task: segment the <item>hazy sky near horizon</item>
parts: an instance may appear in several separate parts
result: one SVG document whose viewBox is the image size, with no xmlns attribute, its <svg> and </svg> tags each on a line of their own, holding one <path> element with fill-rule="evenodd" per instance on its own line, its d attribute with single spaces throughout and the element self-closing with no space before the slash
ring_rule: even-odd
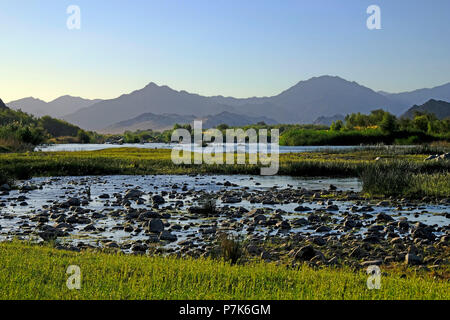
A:
<svg viewBox="0 0 450 320">
<path fill-rule="evenodd" d="M 435 86 L 450 82 L 450 0 L 347 0 L 343 1 L 333 0 L 140 0 L 125 1 L 115 0 L 0 0 L 0 96 L 5 102 L 30 96 L 48 101 L 65 94 L 90 98 L 112 98 L 141 88 L 150 82 L 204 95 L 220 95 L 240 97 L 275 95 L 302 80 L 326 74 L 339 76 L 377 90 L 397 92 Z M 377 4 L 381 9 L 381 30 L 367 30 L 367 6 Z M 65 12 L 69 5 L 78 5 L 81 10 L 81 30 L 69 30 L 65 24 L 69 15 Z"/>
</svg>

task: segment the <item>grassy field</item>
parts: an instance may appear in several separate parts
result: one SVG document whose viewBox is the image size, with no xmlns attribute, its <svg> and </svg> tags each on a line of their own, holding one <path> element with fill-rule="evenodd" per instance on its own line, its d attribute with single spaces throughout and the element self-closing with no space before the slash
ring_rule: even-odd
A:
<svg viewBox="0 0 450 320">
<path fill-rule="evenodd" d="M 424 161 L 427 154 L 420 154 L 429 150 L 394 151 L 386 149 L 370 149 L 366 150 L 343 152 L 317 152 L 281 154 L 279 175 L 302 176 L 361 177 L 365 185 L 365 191 L 374 194 L 396 195 L 400 193 L 406 196 L 431 196 L 446 197 L 450 196 L 450 183 L 448 177 L 450 166 L 450 161 Z M 155 150 L 131 148 L 121 148 L 89 152 L 44 152 L 14 153 L 0 154 L 0 182 L 6 181 L 8 177 L 19 179 L 24 179 L 37 176 L 57 176 L 106 175 L 123 174 L 128 175 L 151 174 L 260 174 L 260 165 L 197 165 L 193 164 L 177 165 L 171 162 L 171 150 Z M 411 176 L 409 182 L 405 184 L 405 176 Z M 382 158 L 378 161 L 374 161 L 378 157 Z"/>
<path fill-rule="evenodd" d="M 294 299 L 450 299 L 448 280 L 439 280 L 430 273 L 424 274 L 398 269 L 386 270 L 381 279 L 381 290 L 369 290 L 366 284 L 368 276 L 362 271 L 355 272 L 348 269 L 314 269 L 304 266 L 297 270 L 289 269 L 284 266 L 257 262 L 247 265 L 231 265 L 217 260 L 168 258 L 143 256 L 130 256 L 93 252 L 84 252 L 78 253 L 58 250 L 47 247 L 15 242 L 0 244 L 0 270 L 0 299 L 188 299 Z M 78 265 L 81 270 L 81 290 L 69 290 L 65 284 L 69 276 L 66 271 L 70 265 Z"/>
<path fill-rule="evenodd" d="M 96 151 L 68 152 L 46 152 L 10 153 L 0 154 L 0 167 L 6 173 L 13 176 L 85 175 L 92 174 L 184 174 L 193 173 L 238 174 L 259 174 L 259 165 L 197 165 L 193 164 L 183 165 L 175 165 L 171 160 L 171 151 L 162 149 L 119 148 Z M 375 165 L 376 157 L 382 157 L 383 163 L 387 164 L 397 161 L 405 161 L 411 164 L 409 169 L 427 173 L 448 170 L 450 166 L 450 162 L 423 162 L 426 156 L 422 154 L 402 154 L 390 153 L 379 150 L 363 150 L 365 151 L 342 152 L 317 152 L 280 154 L 280 169 L 279 174 L 298 176 L 357 176 L 368 165 Z"/>
</svg>

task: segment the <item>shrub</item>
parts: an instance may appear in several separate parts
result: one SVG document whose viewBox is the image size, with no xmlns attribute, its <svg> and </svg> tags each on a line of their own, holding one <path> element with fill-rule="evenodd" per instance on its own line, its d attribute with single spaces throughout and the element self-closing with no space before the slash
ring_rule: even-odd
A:
<svg viewBox="0 0 450 320">
<path fill-rule="evenodd" d="M 410 188 L 413 180 L 413 169 L 409 162 L 395 162 L 388 165 L 382 163 L 365 166 L 360 175 L 364 192 L 379 195 L 404 195 L 408 193 L 408 188 Z"/>
<path fill-rule="evenodd" d="M 224 233 L 219 235 L 219 242 L 220 256 L 226 261 L 232 263 L 230 264 L 235 264 L 240 261 L 243 256 L 243 251 L 241 242 L 234 237 Z"/>
</svg>

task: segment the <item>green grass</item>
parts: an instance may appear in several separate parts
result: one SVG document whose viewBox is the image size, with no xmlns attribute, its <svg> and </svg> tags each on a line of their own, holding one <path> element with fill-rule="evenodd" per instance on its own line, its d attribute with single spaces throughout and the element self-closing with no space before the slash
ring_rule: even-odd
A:
<svg viewBox="0 0 450 320">
<path fill-rule="evenodd" d="M 292 129 L 285 132 L 280 138 L 280 145 L 291 146 L 303 146 L 338 145 L 359 145 L 361 144 L 370 145 L 382 143 L 387 144 L 408 144 L 429 143 L 435 141 L 449 141 L 449 135 L 430 135 L 424 132 L 408 131 L 398 131 L 390 133 L 386 133 L 378 128 L 374 129 L 368 128 L 361 130 L 346 130 L 342 131 L 322 130 Z"/>
<path fill-rule="evenodd" d="M 260 175 L 260 165 L 197 165 L 193 164 L 177 165 L 172 162 L 170 150 L 155 150 L 132 148 L 121 148 L 96 151 L 68 152 L 35 152 L 0 154 L 0 167 L 3 174 L 11 178 L 22 179 L 39 176 L 64 176 L 105 175 L 176 174 L 241 174 Z M 392 183 L 383 182 L 388 174 L 399 177 L 413 175 L 418 175 L 422 182 L 426 180 L 425 174 L 447 174 L 450 170 L 450 161 L 423 161 L 427 155 L 418 153 L 416 148 L 412 155 L 402 150 L 398 152 L 381 148 L 346 152 L 317 152 L 281 154 L 278 174 L 294 176 L 360 177 L 362 173 L 373 172 L 371 183 L 367 183 L 370 179 L 362 179 L 366 186 L 366 191 L 377 194 L 379 190 L 383 190 L 385 195 L 397 195 L 403 190 L 410 188 L 409 184 L 399 189 L 396 185 L 396 180 L 391 178 Z M 428 179 L 427 190 L 421 190 L 420 184 L 414 183 L 415 193 L 404 194 L 419 196 L 426 195 L 446 197 L 450 196 L 450 188 L 440 188 L 443 184 L 433 185 L 433 179 Z M 382 157 L 381 161 L 375 161 L 375 157 Z"/>
<path fill-rule="evenodd" d="M 417 167 L 415 163 L 404 161 L 396 161 L 388 162 L 380 161 L 373 165 L 367 166 L 364 168 L 360 175 L 363 187 L 363 191 L 373 195 L 391 195 L 395 196 L 420 197 L 428 196 L 441 197 L 446 197 L 450 196 L 450 173 L 448 169 L 433 173 L 423 173 L 421 169 Z"/>
<path fill-rule="evenodd" d="M 259 174 L 259 165 L 175 165 L 171 160 L 171 150 L 155 149 L 121 148 L 96 151 L 68 152 L 36 152 L 0 154 L 0 168 L 12 176 L 31 176 L 117 174 L 177 174 L 200 173 L 231 174 Z M 389 162 L 400 160 L 412 163 L 411 168 L 417 171 L 429 173 L 450 169 L 450 162 L 424 162 L 425 155 L 416 155 L 387 153 L 382 150 L 365 150 L 346 153 L 338 152 L 320 152 L 281 154 L 279 174 L 298 176 L 350 176 L 357 177 L 366 166 L 375 164 L 374 159 L 379 156 L 383 157 L 384 161 Z"/>
<path fill-rule="evenodd" d="M 430 275 L 411 272 L 405 277 L 401 277 L 403 271 L 388 270 L 386 275 L 381 276 L 381 290 L 369 290 L 366 285 L 367 277 L 364 271 L 354 272 L 349 269 L 314 269 L 304 266 L 297 270 L 265 263 L 254 263 L 247 265 L 231 265 L 222 261 L 201 259 L 195 260 L 188 259 L 122 255 L 93 252 L 78 253 L 58 250 L 47 247 L 14 242 L 0 244 L 0 270 L 0 299 L 193 299 L 369 299 L 449 299 L 448 281 L 436 279 Z M 70 265 L 76 265 L 81 268 L 82 278 L 80 290 L 68 290 L 66 283 L 69 276 L 65 272 Z"/>
</svg>

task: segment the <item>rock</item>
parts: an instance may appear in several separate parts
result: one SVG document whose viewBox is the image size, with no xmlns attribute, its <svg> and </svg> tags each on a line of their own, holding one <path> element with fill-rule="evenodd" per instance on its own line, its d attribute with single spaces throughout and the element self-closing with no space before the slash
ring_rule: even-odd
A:
<svg viewBox="0 0 450 320">
<path fill-rule="evenodd" d="M 162 220 L 158 218 L 154 218 L 150 220 L 148 226 L 148 230 L 153 233 L 161 233 L 163 230 L 164 232 L 164 224 Z"/>
<path fill-rule="evenodd" d="M 322 233 L 331 231 L 331 228 L 330 228 L 326 226 L 322 226 L 318 227 L 315 231 L 317 233 Z"/>
<path fill-rule="evenodd" d="M 261 253 L 261 249 L 255 245 L 248 245 L 247 247 L 247 251 L 248 253 L 253 255 L 257 255 Z"/>
<path fill-rule="evenodd" d="M 92 224 L 90 224 L 83 228 L 83 231 L 95 231 L 96 229 L 94 225 Z"/>
<path fill-rule="evenodd" d="M 395 237 L 397 238 L 392 238 L 390 241 L 391 244 L 401 244 L 403 241 L 401 237 Z"/>
<path fill-rule="evenodd" d="M 407 253 L 412 253 L 410 254 L 416 255 L 418 254 L 418 250 L 416 246 L 412 245 L 408 247 Z"/>
<path fill-rule="evenodd" d="M 165 203 L 165 199 L 160 195 L 154 195 L 152 198 L 153 205 L 154 204 L 163 204 Z"/>
<path fill-rule="evenodd" d="M 262 214 L 264 214 L 264 210 L 260 208 L 256 209 L 254 209 L 248 212 L 248 216 L 254 216 Z"/>
<path fill-rule="evenodd" d="M 313 238 L 312 237 L 311 242 L 319 246 L 322 246 L 326 244 L 326 240 L 319 236 Z"/>
<path fill-rule="evenodd" d="M 445 235 L 441 237 L 439 242 L 443 244 L 445 244 L 450 243 L 450 235 Z"/>
<path fill-rule="evenodd" d="M 50 231 L 42 231 L 44 232 L 39 232 L 38 235 L 41 238 L 45 241 L 49 241 L 57 239 L 58 235 L 54 232 Z"/>
<path fill-rule="evenodd" d="M 102 199 L 108 199 L 111 197 L 107 194 L 102 194 L 97 198 Z"/>
<path fill-rule="evenodd" d="M 424 161 L 428 161 L 439 158 L 439 155 L 431 155 L 427 157 Z"/>
<path fill-rule="evenodd" d="M 119 248 L 119 245 L 115 242 L 111 241 L 104 244 L 104 246 L 108 248 Z"/>
<path fill-rule="evenodd" d="M 422 264 L 422 259 L 416 255 L 411 253 L 410 253 L 405 256 L 405 263 L 408 265 L 418 265 Z"/>
<path fill-rule="evenodd" d="M 98 212 L 95 212 L 92 214 L 92 218 L 95 219 L 101 219 L 106 217 L 107 216 L 103 214 Z"/>
<path fill-rule="evenodd" d="M 344 228 L 349 229 L 351 229 L 357 226 L 357 224 L 354 220 L 350 219 L 346 219 L 343 224 Z"/>
<path fill-rule="evenodd" d="M 319 222 L 321 221 L 321 217 L 317 215 L 313 214 L 312 214 L 308 216 L 307 219 L 309 223 L 314 223 Z"/>
<path fill-rule="evenodd" d="M 332 258 L 328 260 L 327 264 L 330 265 L 337 265 L 339 263 L 339 259 L 336 256 L 332 257 Z"/>
<path fill-rule="evenodd" d="M 268 261 L 272 260 L 272 256 L 269 252 L 265 251 L 264 250 L 261 254 L 261 259 Z"/>
<path fill-rule="evenodd" d="M 436 240 L 435 239 L 434 233 L 430 231 L 432 230 L 418 226 L 420 227 L 417 227 L 413 230 L 411 235 L 413 239 L 426 239 L 432 241 Z"/>
<path fill-rule="evenodd" d="M 177 240 L 177 236 L 173 234 L 168 231 L 163 231 L 162 233 L 161 231 L 160 238 L 161 240 L 165 240 L 173 242 Z"/>
<path fill-rule="evenodd" d="M 357 247 L 353 249 L 352 250 L 349 254 L 350 257 L 359 259 L 364 257 L 365 255 L 366 257 L 366 253 L 361 247 Z"/>
<path fill-rule="evenodd" d="M 261 221 L 263 222 L 267 220 L 266 216 L 262 214 L 259 214 L 257 215 L 253 218 L 254 222 L 259 223 Z"/>
<path fill-rule="evenodd" d="M 372 260 L 370 261 L 365 261 L 361 263 L 361 266 L 364 267 L 368 267 L 373 265 L 378 266 L 379 266 L 384 262 L 381 260 Z"/>
<path fill-rule="evenodd" d="M 310 244 L 299 249 L 294 255 L 294 259 L 297 260 L 304 261 L 308 261 L 312 260 L 315 256 L 319 255 L 323 256 L 323 254 L 319 251 L 315 250 Z"/>
<path fill-rule="evenodd" d="M 63 207 L 78 207 L 82 204 L 81 203 L 80 199 L 76 198 L 69 198 L 68 200 L 63 203 Z"/>
<path fill-rule="evenodd" d="M 225 203 L 231 204 L 238 203 L 242 202 L 242 198 L 236 197 L 224 197 L 223 199 L 222 197 L 222 202 Z"/>
<path fill-rule="evenodd" d="M 11 188 L 8 184 L 4 184 L 0 186 L 0 191 L 10 191 L 11 189 Z"/>
<path fill-rule="evenodd" d="M 279 222 L 276 224 L 276 228 L 277 226 L 278 228 L 286 230 L 291 228 L 291 226 L 288 221 L 284 220 Z"/>
<path fill-rule="evenodd" d="M 409 229 L 409 223 L 406 221 L 402 220 L 397 223 L 397 228 L 402 231 L 405 232 L 407 232 Z"/>
<path fill-rule="evenodd" d="M 294 211 L 299 212 L 311 211 L 312 209 L 308 207 L 304 206 L 299 206 L 295 208 Z"/>
<path fill-rule="evenodd" d="M 328 211 L 338 211 L 339 209 L 340 208 L 336 205 L 328 205 L 325 209 Z"/>
<path fill-rule="evenodd" d="M 299 219 L 295 219 L 291 221 L 291 224 L 295 226 L 303 226 L 308 224 L 308 221 L 306 219 L 302 218 L 297 218 Z"/>
<path fill-rule="evenodd" d="M 395 220 L 389 215 L 383 212 L 379 212 L 381 213 L 377 214 L 376 219 L 377 222 L 390 222 Z"/>
<path fill-rule="evenodd" d="M 131 249 L 133 252 L 144 253 L 146 252 L 148 248 L 147 245 L 139 243 L 135 243 L 131 248 Z"/>
<path fill-rule="evenodd" d="M 372 234 L 367 236 L 363 239 L 363 242 L 367 243 L 376 244 L 380 242 L 380 237 L 376 234 Z"/>
<path fill-rule="evenodd" d="M 145 211 L 147 212 L 143 212 L 136 218 L 140 221 L 145 221 L 149 220 L 153 218 L 161 218 L 161 215 L 159 213 L 152 211 Z"/>
<path fill-rule="evenodd" d="M 134 189 L 130 189 L 132 190 L 128 190 L 125 194 L 125 199 L 136 199 L 144 195 L 144 192 L 140 191 L 142 190 Z"/>
</svg>

